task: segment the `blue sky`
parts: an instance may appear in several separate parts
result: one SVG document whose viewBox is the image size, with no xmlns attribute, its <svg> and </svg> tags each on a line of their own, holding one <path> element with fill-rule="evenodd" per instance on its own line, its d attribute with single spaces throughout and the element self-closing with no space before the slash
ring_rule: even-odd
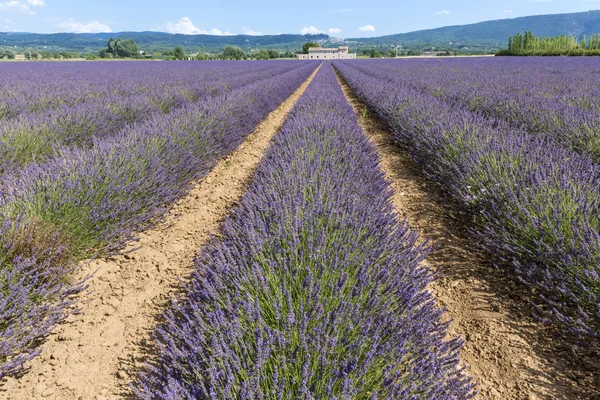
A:
<svg viewBox="0 0 600 400">
<path fill-rule="evenodd" d="M 252 34 L 305 33 L 325 32 L 337 37 L 361 37 L 378 36 L 444 26 L 531 15 L 586 11 L 600 8 L 600 0 L 517 0 L 499 1 L 467 0 L 458 1 L 436 0 L 418 2 L 397 0 L 347 0 L 333 1 L 313 0 L 291 1 L 287 0 L 271 1 L 213 0 L 209 1 L 159 0 L 0 0 L 0 31 L 19 31 L 47 33 L 60 32 L 108 32 L 153 30 L 175 33 Z"/>
</svg>

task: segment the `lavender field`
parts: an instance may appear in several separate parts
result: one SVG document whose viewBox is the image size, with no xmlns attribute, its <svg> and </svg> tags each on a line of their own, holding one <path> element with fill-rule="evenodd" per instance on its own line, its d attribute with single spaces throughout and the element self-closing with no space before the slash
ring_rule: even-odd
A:
<svg viewBox="0 0 600 400">
<path fill-rule="evenodd" d="M 381 61 L 357 63 L 334 62 L 335 67 L 358 95 L 388 125 L 397 144 L 408 149 L 432 180 L 437 181 L 474 216 L 472 237 L 493 256 L 494 261 L 539 293 L 536 313 L 543 322 L 559 324 L 584 341 L 598 337 L 600 318 L 600 168 L 598 164 L 598 138 L 600 134 L 600 111 L 598 107 L 598 84 L 600 80 L 600 65 L 596 60 L 559 58 L 549 59 L 520 59 L 428 60 L 407 62 Z"/>
<path fill-rule="evenodd" d="M 594 389 L 557 388 L 512 376 L 502 381 L 503 369 L 539 371 L 539 365 L 512 364 L 515 359 L 546 356 L 529 349 L 505 347 L 503 354 L 481 347 L 472 354 L 475 324 L 457 324 L 451 320 L 456 305 L 443 303 L 442 271 L 429 262 L 448 242 L 421 234 L 412 208 L 401 209 L 395 197 L 407 195 L 383 159 L 391 159 L 366 125 L 375 123 L 390 142 L 391 153 L 406 154 L 424 177 L 417 183 L 450 199 L 437 207 L 460 218 L 460 235 L 472 245 L 460 251 L 477 254 L 479 274 L 502 274 L 527 312 L 528 324 L 553 335 L 560 349 L 597 355 L 600 328 L 600 64 L 590 59 L 497 57 L 463 59 L 351 60 L 327 62 L 269 61 L 53 63 L 0 64 L 0 278 L 0 379 L 11 382 L 14 398 L 67 398 L 96 392 L 62 381 L 57 370 L 65 368 L 67 380 L 86 369 L 84 357 L 65 361 L 74 330 L 96 352 L 117 353 L 115 344 L 95 344 L 76 324 L 119 325 L 111 317 L 135 285 L 148 290 L 153 275 L 159 275 L 158 292 L 142 300 L 151 316 L 130 354 L 114 354 L 115 364 L 107 365 L 112 388 L 100 381 L 98 392 L 103 398 L 180 399 L 415 399 L 533 398 L 539 393 L 550 396 L 590 395 Z M 185 202 L 209 193 L 222 200 L 233 187 L 232 178 L 244 181 L 241 194 L 216 211 L 218 224 L 188 255 L 189 273 L 170 277 L 179 283 L 169 286 L 161 279 L 173 272 L 168 249 L 150 261 L 143 234 L 163 222 L 203 212 L 201 204 Z M 114 282 L 99 295 L 96 277 L 108 279 L 102 270 L 85 269 L 90 260 L 130 260 L 137 282 Z M 600 365 L 595 358 L 582 376 L 573 368 L 574 386 L 600 385 Z M 87 309 L 81 299 L 100 296 L 102 319 L 68 320 Z M 255 164 L 240 178 L 229 157 L 242 149 Z M 178 248 L 192 233 L 168 231 L 160 246 Z M 261 151 L 253 138 L 266 129 L 273 130 Z M 492 371 L 483 361 L 490 351 L 499 368 Z M 460 295 L 478 297 L 478 286 Z M 485 301 L 501 310 L 501 298 Z M 71 323 L 54 341 L 53 331 Z M 229 168 L 220 178 L 209 174 Z M 38 366 L 52 362 L 51 372 Z"/>
<path fill-rule="evenodd" d="M 307 78 L 317 64 L 278 63 L 223 63 L 197 68 L 193 65 L 172 63 L 150 64 L 112 63 L 108 65 L 58 64 L 12 65 L 3 67 L 0 132 L 0 215 L 2 225 L 0 239 L 0 317 L 0 376 L 17 372 L 25 361 L 39 354 L 39 341 L 72 310 L 73 294 L 82 289 L 81 283 L 71 279 L 76 261 L 117 251 L 136 232 L 144 229 L 172 203 L 187 192 L 189 183 L 205 175 L 218 159 L 236 148 L 259 122 Z"/>
<path fill-rule="evenodd" d="M 416 244 L 416 235 L 399 221 L 389 201 L 390 190 L 378 166 L 377 151 L 357 125 L 357 117 L 346 100 L 330 66 L 324 65 L 288 118 L 259 167 L 255 179 L 232 216 L 223 224 L 223 238 L 210 244 L 200 256 L 184 302 L 177 303 L 158 332 L 160 358 L 155 369 L 141 377 L 139 396 L 146 399 L 257 398 L 337 399 L 382 398 L 466 399 L 472 397 L 473 387 L 458 367 L 459 339 L 445 341 L 447 323 L 441 323 L 441 312 L 425 289 L 433 276 L 421 263 L 428 250 Z"/>
</svg>

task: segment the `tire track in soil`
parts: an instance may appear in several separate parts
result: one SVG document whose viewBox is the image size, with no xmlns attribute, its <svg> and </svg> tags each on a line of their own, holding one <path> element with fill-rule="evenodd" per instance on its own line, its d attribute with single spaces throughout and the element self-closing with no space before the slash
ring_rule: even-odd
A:
<svg viewBox="0 0 600 400">
<path fill-rule="evenodd" d="M 169 297 L 179 289 L 181 280 L 189 276 L 193 268 L 193 259 L 211 232 L 215 232 L 231 208 L 238 202 L 271 140 L 283 124 L 292 108 L 319 70 L 320 65 L 299 88 L 261 123 L 233 153 L 218 162 L 211 172 L 196 185 L 187 196 L 175 205 L 160 227 L 140 233 L 139 240 L 127 247 L 132 252 L 110 258 L 93 261 L 84 266 L 83 275 L 99 270 L 89 282 L 92 293 L 87 304 L 83 305 L 83 314 L 68 317 L 67 322 L 56 328 L 44 345 L 43 353 L 29 364 L 29 370 L 21 378 L 8 378 L 0 389 L 0 398 L 15 400 L 22 399 L 114 399 L 131 397 L 129 386 L 135 372 L 143 368 L 152 357 L 151 332 L 168 304 Z"/>
<path fill-rule="evenodd" d="M 431 286 L 439 305 L 446 308 L 446 318 L 452 319 L 448 332 L 453 338 L 460 335 L 467 340 L 461 352 L 461 359 L 467 368 L 467 372 L 478 384 L 479 398 L 496 400 L 521 399 L 600 399 L 600 375 L 593 376 L 594 365 L 564 347 L 551 329 L 535 321 L 529 314 L 532 299 L 525 289 L 508 279 L 492 266 L 484 254 L 472 249 L 471 241 L 467 237 L 468 219 L 442 189 L 427 179 L 421 169 L 410 157 L 409 153 L 393 143 L 389 132 L 375 116 L 368 113 L 365 104 L 360 101 L 336 71 L 338 79 L 349 102 L 360 117 L 360 125 L 381 153 L 381 165 L 395 192 L 392 201 L 400 216 L 407 219 L 411 227 L 436 247 L 425 262 L 435 271 L 440 272 L 444 277 Z"/>
</svg>

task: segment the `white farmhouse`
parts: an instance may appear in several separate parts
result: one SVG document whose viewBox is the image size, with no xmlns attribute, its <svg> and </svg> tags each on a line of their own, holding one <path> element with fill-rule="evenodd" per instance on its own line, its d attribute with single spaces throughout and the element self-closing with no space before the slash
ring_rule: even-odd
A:
<svg viewBox="0 0 600 400">
<path fill-rule="evenodd" d="M 297 54 L 297 60 L 321 60 L 344 59 L 356 59 L 356 53 L 348 53 L 349 48 L 346 46 L 342 46 L 337 48 L 328 48 L 312 47 L 308 49 L 308 54 Z"/>
</svg>

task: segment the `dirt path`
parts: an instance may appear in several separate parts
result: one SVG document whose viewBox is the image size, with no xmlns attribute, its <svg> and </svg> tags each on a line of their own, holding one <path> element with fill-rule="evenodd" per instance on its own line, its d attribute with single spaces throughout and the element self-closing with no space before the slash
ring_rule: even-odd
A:
<svg viewBox="0 0 600 400">
<path fill-rule="evenodd" d="M 141 233 L 139 241 L 131 245 L 138 250 L 124 255 L 93 262 L 85 268 L 87 273 L 99 269 L 90 283 L 93 292 L 89 303 L 84 306 L 84 313 L 70 318 L 67 323 L 57 328 L 44 346 L 44 352 L 31 363 L 29 372 L 20 379 L 10 379 L 1 387 L 0 397 L 13 400 L 22 399 L 111 399 L 127 397 L 132 374 L 144 365 L 149 356 L 148 350 L 152 331 L 171 294 L 179 287 L 178 279 L 187 277 L 192 270 L 193 260 L 210 232 L 214 232 L 233 205 L 241 198 L 245 187 L 273 137 L 282 125 L 294 105 L 316 74 L 318 68 L 297 91 L 266 118 L 239 148 L 218 163 L 212 171 L 192 189 L 189 195 L 175 205 L 162 227 Z"/>
<path fill-rule="evenodd" d="M 451 336 L 461 335 L 467 339 L 461 355 L 469 373 L 479 384 L 480 399 L 585 399 L 600 398 L 600 376 L 593 376 L 594 364 L 580 360 L 571 350 L 560 347 L 560 341 L 553 338 L 551 330 L 534 321 L 529 315 L 531 298 L 523 294 L 524 289 L 517 286 L 488 264 L 484 255 L 470 249 L 470 242 L 466 237 L 467 219 L 439 188 L 426 179 L 418 165 L 410 159 L 408 152 L 400 149 L 390 141 L 390 134 L 375 117 L 365 112 L 366 108 L 355 96 L 346 84 L 340 81 L 348 100 L 361 117 L 361 125 L 378 148 L 382 158 L 382 167 L 395 191 L 393 202 L 398 211 L 422 237 L 430 240 L 437 248 L 427 259 L 431 267 L 445 276 L 432 287 L 440 305 L 447 308 L 447 316 L 453 320 L 449 330 Z"/>
</svg>

